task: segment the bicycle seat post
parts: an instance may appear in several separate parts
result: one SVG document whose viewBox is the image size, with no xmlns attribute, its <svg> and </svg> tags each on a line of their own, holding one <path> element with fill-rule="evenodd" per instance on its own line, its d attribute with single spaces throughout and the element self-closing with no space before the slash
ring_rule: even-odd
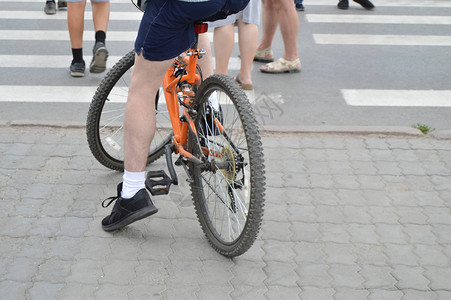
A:
<svg viewBox="0 0 451 300">
<path fill-rule="evenodd" d="M 195 44 L 191 47 L 191 49 L 186 52 L 187 56 L 189 56 L 188 75 L 188 82 L 191 84 L 195 84 L 196 82 L 195 76 L 196 72 L 197 64 L 197 59 L 202 57 L 205 53 L 205 51 L 202 51 L 198 49 L 198 44 L 199 34 L 207 32 L 208 28 L 208 24 L 206 23 L 194 23 L 196 38 Z"/>
</svg>

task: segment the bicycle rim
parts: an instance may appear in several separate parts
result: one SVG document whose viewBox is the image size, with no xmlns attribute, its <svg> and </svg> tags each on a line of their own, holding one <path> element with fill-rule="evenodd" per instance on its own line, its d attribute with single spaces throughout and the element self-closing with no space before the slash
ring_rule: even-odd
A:
<svg viewBox="0 0 451 300">
<path fill-rule="evenodd" d="M 124 167 L 124 137 L 123 122 L 125 110 L 125 104 L 127 99 L 131 72 L 134 64 L 134 51 L 131 51 L 116 64 L 101 82 L 94 96 L 88 113 L 87 124 L 87 131 L 88 143 L 93 154 L 98 161 L 105 166 L 111 169 L 122 171 Z M 148 162 L 149 163 L 159 158 L 164 152 L 164 146 L 171 141 L 172 135 L 172 130 L 169 117 L 164 98 L 163 93 L 159 92 L 156 97 L 157 105 L 156 125 L 157 124 L 155 136 L 149 149 Z"/>
<path fill-rule="evenodd" d="M 214 75 L 203 82 L 199 89 L 197 99 L 198 103 L 196 123 L 197 137 L 191 136 L 189 149 L 194 155 L 199 155 L 201 151 L 208 157 L 208 162 L 203 166 L 190 164 L 190 172 L 193 180 L 191 187 L 197 215 L 203 230 L 214 249 L 223 255 L 231 257 L 243 254 L 251 247 L 255 240 L 259 231 L 262 219 L 264 206 L 264 189 L 265 185 L 263 151 L 256 121 L 251 107 L 245 94 L 230 77 L 223 75 Z M 212 113 L 220 120 L 225 130 L 222 134 L 211 117 Z M 216 97 L 219 102 L 215 109 L 210 100 Z"/>
</svg>

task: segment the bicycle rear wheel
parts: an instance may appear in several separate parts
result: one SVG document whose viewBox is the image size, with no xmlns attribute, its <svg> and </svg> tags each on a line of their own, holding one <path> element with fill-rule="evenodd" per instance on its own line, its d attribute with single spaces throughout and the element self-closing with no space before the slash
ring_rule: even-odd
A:
<svg viewBox="0 0 451 300">
<path fill-rule="evenodd" d="M 111 169 L 121 171 L 124 169 L 123 121 L 125 110 L 125 104 L 127 99 L 130 76 L 134 63 L 135 51 L 131 51 L 120 60 L 116 64 L 108 73 L 99 86 L 94 96 L 89 109 L 86 126 L 88 143 L 91 151 L 95 158 L 103 165 Z M 170 142 L 173 134 L 167 109 L 162 92 L 159 92 L 156 96 L 156 107 L 157 111 L 156 122 L 157 123 L 155 136 L 150 147 L 148 157 L 148 164 L 157 159 L 164 153 L 164 146 Z"/>
<path fill-rule="evenodd" d="M 257 124 L 250 103 L 241 88 L 228 76 L 216 74 L 206 79 L 201 85 L 197 93 L 195 106 L 197 111 L 197 117 L 195 121 L 197 132 L 197 136 L 190 134 L 188 149 L 199 158 L 201 152 L 208 157 L 204 164 L 197 165 L 189 163 L 190 174 L 192 178 L 191 189 L 197 215 L 203 230 L 213 248 L 223 255 L 230 257 L 241 255 L 251 247 L 257 237 L 261 224 L 264 208 L 265 184 L 263 150 Z M 216 126 L 212 114 L 220 121 L 224 130 Z M 219 102 L 219 106 L 210 102 L 215 98 Z"/>
</svg>

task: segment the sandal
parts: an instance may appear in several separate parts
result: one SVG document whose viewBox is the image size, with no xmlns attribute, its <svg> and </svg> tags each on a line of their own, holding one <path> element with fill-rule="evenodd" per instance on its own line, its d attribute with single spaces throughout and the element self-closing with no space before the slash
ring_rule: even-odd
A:
<svg viewBox="0 0 451 300">
<path fill-rule="evenodd" d="M 254 61 L 265 62 L 273 62 L 274 60 L 274 56 L 271 47 L 270 47 L 260 51 L 257 50 L 255 55 L 254 57 Z"/>
<path fill-rule="evenodd" d="M 296 59 L 292 61 L 288 61 L 283 58 L 280 58 L 276 61 L 265 65 L 260 68 L 260 71 L 264 73 L 271 73 L 275 74 L 282 73 L 291 73 L 300 72 L 301 68 L 301 63 L 298 57 L 297 59 Z"/>
<path fill-rule="evenodd" d="M 235 78 L 235 81 L 240 85 L 243 90 L 252 90 L 254 89 L 253 84 L 243 84 L 240 80 L 238 76 L 238 74 Z"/>
</svg>

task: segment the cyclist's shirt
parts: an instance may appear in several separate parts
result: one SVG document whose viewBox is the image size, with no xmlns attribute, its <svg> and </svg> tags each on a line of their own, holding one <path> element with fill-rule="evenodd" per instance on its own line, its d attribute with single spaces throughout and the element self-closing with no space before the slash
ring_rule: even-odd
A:
<svg viewBox="0 0 451 300">
<path fill-rule="evenodd" d="M 152 0 L 148 5 L 140 25 L 137 38 L 135 42 L 135 50 L 138 54 L 142 52 L 145 59 L 153 61 L 159 61 L 171 59 L 190 48 L 195 43 L 194 21 L 204 19 L 215 14 L 223 7 L 225 0 Z"/>
</svg>

